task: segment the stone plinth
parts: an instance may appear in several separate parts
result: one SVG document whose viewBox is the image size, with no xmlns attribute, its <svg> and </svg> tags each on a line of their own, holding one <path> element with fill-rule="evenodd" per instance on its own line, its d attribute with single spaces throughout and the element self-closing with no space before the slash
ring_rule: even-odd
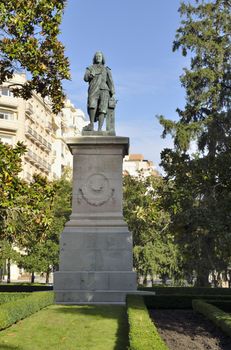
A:
<svg viewBox="0 0 231 350">
<path fill-rule="evenodd" d="M 60 247 L 60 260 L 59 271 L 54 274 L 54 287 L 57 303 L 123 303 L 127 292 L 136 291 L 136 273 L 132 271 L 132 236 L 128 229 L 123 217 L 122 208 L 122 163 L 124 155 L 128 154 L 129 139 L 125 137 L 105 136 L 83 136 L 69 139 L 67 143 L 73 155 L 73 183 L 72 214 L 61 236 Z"/>
</svg>

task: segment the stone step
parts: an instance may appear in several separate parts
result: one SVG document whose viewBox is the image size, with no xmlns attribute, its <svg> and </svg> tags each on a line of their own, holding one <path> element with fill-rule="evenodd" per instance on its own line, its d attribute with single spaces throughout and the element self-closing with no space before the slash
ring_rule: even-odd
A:
<svg viewBox="0 0 231 350">
<path fill-rule="evenodd" d="M 133 290 L 133 291 L 129 290 L 125 291 L 111 290 L 110 291 L 106 290 L 100 290 L 94 291 L 84 290 L 78 291 L 80 290 L 56 290 L 56 304 L 125 304 L 126 300 L 126 294 L 139 295 L 155 295 L 155 292 L 146 292 Z"/>
</svg>

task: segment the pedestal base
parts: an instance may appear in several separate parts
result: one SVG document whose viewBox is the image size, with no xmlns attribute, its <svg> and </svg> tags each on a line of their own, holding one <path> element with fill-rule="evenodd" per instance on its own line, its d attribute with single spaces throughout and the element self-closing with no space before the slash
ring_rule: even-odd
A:
<svg viewBox="0 0 231 350">
<path fill-rule="evenodd" d="M 123 158 L 128 152 L 129 139 L 125 137 L 107 136 L 97 133 L 96 135 L 77 137 L 66 141 L 73 155 L 73 182 L 72 205 L 72 214 L 61 236 L 60 247 L 60 257 L 59 272 L 54 273 L 54 287 L 57 303 L 73 304 L 90 303 L 125 303 L 126 294 L 136 291 L 136 274 L 133 270 L 132 247 L 132 236 L 128 229 L 123 217 L 122 208 L 122 164 Z"/>
<path fill-rule="evenodd" d="M 68 304 L 95 303 L 124 303 L 127 293 L 136 291 L 136 273 L 132 271 L 132 240 L 131 233 L 124 227 L 117 228 L 113 227 L 84 227 L 69 227 L 67 226 L 62 234 L 60 244 L 60 270 L 54 274 L 54 288 L 56 296 L 56 303 Z"/>
</svg>

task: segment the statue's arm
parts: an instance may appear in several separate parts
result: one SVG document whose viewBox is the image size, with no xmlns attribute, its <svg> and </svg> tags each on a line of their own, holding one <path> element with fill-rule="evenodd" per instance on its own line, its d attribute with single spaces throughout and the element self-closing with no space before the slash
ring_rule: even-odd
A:
<svg viewBox="0 0 231 350">
<path fill-rule="evenodd" d="M 110 91 L 111 95 L 114 95 L 115 94 L 115 90 L 114 83 L 112 77 L 111 71 L 110 68 L 107 67 L 108 78 L 107 81 L 108 79 L 108 84 Z"/>
<path fill-rule="evenodd" d="M 92 78 L 92 74 L 90 68 L 89 67 L 87 68 L 86 69 L 84 77 L 84 81 L 89 82 Z"/>
</svg>

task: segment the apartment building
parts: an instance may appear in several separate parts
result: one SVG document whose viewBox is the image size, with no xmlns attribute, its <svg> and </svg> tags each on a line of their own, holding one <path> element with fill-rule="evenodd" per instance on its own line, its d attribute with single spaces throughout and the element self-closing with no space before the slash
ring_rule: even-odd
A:
<svg viewBox="0 0 231 350">
<path fill-rule="evenodd" d="M 34 173 L 39 173 L 51 180 L 61 176 L 65 167 L 72 167 L 72 156 L 65 142 L 65 137 L 75 136 L 81 133 L 82 128 L 86 123 L 85 117 L 82 111 L 75 108 L 71 102 L 67 100 L 63 109 L 58 115 L 54 115 L 50 107 L 48 99 L 41 98 L 38 94 L 34 93 L 31 99 L 26 101 L 21 98 L 14 97 L 10 89 L 11 84 L 22 84 L 26 82 L 26 74 L 16 74 L 13 79 L 6 82 L 0 87 L 0 139 L 4 142 L 14 145 L 21 140 L 27 147 L 27 151 L 23 158 L 23 162 L 22 166 L 23 170 L 21 176 L 30 182 Z"/>
<path fill-rule="evenodd" d="M 28 181 L 31 181 L 34 173 L 39 173 L 51 180 L 55 179 L 60 177 L 66 167 L 72 169 L 72 156 L 65 142 L 65 138 L 80 135 L 83 128 L 87 123 L 83 112 L 75 107 L 69 100 L 66 100 L 64 108 L 58 115 L 54 115 L 50 107 L 48 99 L 42 99 L 39 95 L 34 93 L 31 99 L 26 101 L 21 98 L 14 97 L 10 89 L 12 84 L 22 84 L 26 82 L 26 74 L 16 74 L 12 80 L 4 83 L 0 88 L 0 139 L 2 142 L 14 145 L 19 141 L 23 142 L 27 147 L 27 151 L 22 160 L 22 171 L 20 175 Z M 16 264 L 11 264 L 11 276 L 12 280 L 18 280 L 24 271 L 19 269 Z"/>
<path fill-rule="evenodd" d="M 66 100 L 65 105 L 61 112 L 55 117 L 56 130 L 54 135 L 53 146 L 53 151 L 54 161 L 52 165 L 52 170 L 54 177 L 60 177 L 62 174 L 65 168 L 72 168 L 72 163 L 73 159 L 71 154 L 66 144 L 65 139 L 69 137 L 72 137 L 81 135 L 82 129 L 87 123 L 84 113 L 79 109 L 75 108 L 73 104 L 68 100 Z"/>
<path fill-rule="evenodd" d="M 123 162 L 123 174 L 126 175 L 137 176 L 140 174 L 145 177 L 152 175 L 157 176 L 159 176 L 159 172 L 156 170 L 152 161 L 146 160 L 142 154 L 130 154 L 126 156 L 125 155 Z"/>
</svg>

